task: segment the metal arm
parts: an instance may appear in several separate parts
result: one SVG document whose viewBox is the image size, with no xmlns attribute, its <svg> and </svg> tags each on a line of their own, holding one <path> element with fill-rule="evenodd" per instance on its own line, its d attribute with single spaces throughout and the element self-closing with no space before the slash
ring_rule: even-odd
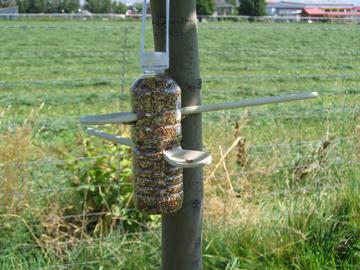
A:
<svg viewBox="0 0 360 270">
<path fill-rule="evenodd" d="M 185 107 L 181 108 L 181 115 L 187 115 L 201 113 L 206 112 L 233 109 L 238 108 L 257 106 L 268 104 L 280 103 L 317 98 L 319 96 L 317 92 L 311 92 L 307 93 L 304 93 L 287 95 L 261 98 L 249 99 L 236 102 L 232 102 L 213 104 Z M 137 114 L 129 112 L 124 113 L 117 113 L 101 115 L 91 116 L 87 116 L 81 117 L 80 121 L 82 124 L 93 125 L 100 125 L 120 123 L 129 123 L 137 121 Z"/>
<path fill-rule="evenodd" d="M 118 144 L 125 145 L 131 147 L 132 149 L 136 147 L 135 146 L 133 142 L 130 139 L 121 137 L 116 135 L 109 134 L 103 131 L 91 128 L 88 128 L 87 131 L 88 134 L 92 136 L 94 136 L 108 140 L 114 142 Z"/>
</svg>

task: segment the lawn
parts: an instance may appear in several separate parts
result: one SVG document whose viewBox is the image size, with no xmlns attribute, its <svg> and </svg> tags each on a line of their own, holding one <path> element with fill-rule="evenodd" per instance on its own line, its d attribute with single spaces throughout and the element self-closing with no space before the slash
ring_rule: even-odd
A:
<svg viewBox="0 0 360 270">
<path fill-rule="evenodd" d="M 203 114 L 204 147 L 213 154 L 214 163 L 205 168 L 204 263 L 205 270 L 273 269 L 360 269 L 360 159 L 360 105 L 360 26 L 351 24 L 301 23 L 204 22 L 199 24 L 199 38 L 203 104 L 291 93 L 319 91 L 320 99 Z M 160 240 L 159 217 L 142 215 L 133 208 L 131 192 L 131 154 L 128 150 L 86 135 L 78 120 L 81 115 L 129 110 L 129 88 L 140 72 L 138 55 L 140 22 L 98 21 L 50 21 L 16 20 L 0 22 L 0 269 L 158 269 L 160 262 Z M 218 164 L 222 152 L 226 152 L 238 137 L 242 137 L 222 163 Z M 129 134 L 128 127 L 108 127 L 108 131 Z M 150 30 L 147 37 L 147 48 L 151 49 L 152 39 Z"/>
</svg>

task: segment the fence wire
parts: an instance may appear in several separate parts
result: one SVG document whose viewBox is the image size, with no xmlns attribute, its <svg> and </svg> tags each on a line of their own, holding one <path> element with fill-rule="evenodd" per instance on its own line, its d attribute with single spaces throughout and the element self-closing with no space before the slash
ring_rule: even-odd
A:
<svg viewBox="0 0 360 270">
<path fill-rule="evenodd" d="M 249 48 L 243 49 L 210 47 L 210 48 L 204 47 L 200 49 L 200 55 L 221 56 L 259 56 L 266 57 L 264 56 L 274 57 L 297 56 L 308 57 L 320 55 L 326 56 L 331 59 L 338 58 L 346 56 L 351 57 L 360 56 L 360 50 L 332 49 L 311 48 L 311 52 L 304 49 L 297 49 L 285 48 L 277 50 L 273 48 Z M 125 45 L 121 51 L 114 51 L 110 50 L 104 51 L 91 51 L 88 47 L 80 48 L 82 50 L 71 51 L 67 50 L 61 51 L 4 51 L 0 52 L 0 57 L 5 58 L 13 58 L 17 56 L 23 59 L 28 58 L 35 58 L 40 56 L 52 58 L 57 57 L 62 58 L 66 57 L 71 58 L 77 57 L 85 59 L 90 58 L 98 58 L 122 56 L 124 55 L 138 58 L 138 52 L 132 48 Z M 122 41 L 127 45 L 128 35 L 125 33 Z M 125 28 L 123 32 L 128 33 L 128 29 Z"/>
<path fill-rule="evenodd" d="M 298 107 L 291 109 L 279 109 L 275 111 L 263 111 L 253 108 L 238 112 L 212 112 L 205 115 L 205 119 L 210 119 L 216 117 L 225 120 L 230 120 L 234 121 L 240 118 L 244 120 L 259 121 L 269 120 L 292 121 L 314 120 L 321 119 L 328 121 L 336 121 L 342 119 L 353 119 L 355 122 L 360 116 L 360 107 L 355 104 L 349 107 L 328 107 L 318 106 L 319 108 L 310 109 Z M 83 133 L 87 127 L 79 126 L 79 120 L 82 115 L 80 112 L 79 115 L 72 118 L 66 118 L 52 117 L 38 118 L 35 122 L 33 128 L 40 131 L 46 130 L 48 132 L 55 132 L 58 134 L 61 132 L 78 132 Z M 16 128 L 22 125 L 24 121 L 20 121 L 18 124 L 5 122 L 0 125 L 0 130 L 10 132 L 16 130 Z M 45 159 L 41 161 L 45 163 L 49 161 L 51 163 L 52 159 Z M 62 160 L 55 160 L 54 163 L 62 164 Z M 55 128 L 48 124 L 48 123 L 55 124 Z M 112 98 L 116 98 L 118 94 L 115 94 Z M 56 126 L 59 121 L 60 128 Z M 36 161 L 32 164 L 36 166 Z M 88 158 L 84 157 L 85 161 Z"/>
<path fill-rule="evenodd" d="M 117 155 L 104 153 L 104 154 L 94 156 L 90 157 L 70 157 L 66 159 L 44 159 L 36 160 L 25 162 L 14 162 L 0 163 L 0 167 L 11 166 L 32 166 L 48 164 L 59 165 L 80 161 L 78 162 L 90 162 L 99 159 L 107 157 L 108 158 L 115 158 L 121 155 Z M 312 146 L 321 144 L 328 140 L 326 139 L 316 139 L 318 140 L 297 141 L 286 143 L 259 144 L 249 144 L 245 146 L 247 150 L 269 149 L 284 148 L 291 148 L 293 149 L 299 147 L 308 146 Z M 360 140 L 359 136 L 348 136 L 346 137 L 341 137 L 335 138 L 330 140 L 332 144 L 333 143 L 344 142 L 349 141 Z"/>
<path fill-rule="evenodd" d="M 257 74 L 242 75 L 234 76 L 209 76 L 203 77 L 203 81 L 226 81 L 233 80 L 231 81 L 244 80 L 267 80 L 290 79 L 295 79 L 329 80 L 345 79 L 360 80 L 360 73 L 353 73 L 351 74 L 310 74 L 306 75 L 292 74 L 278 74 L 280 75 L 272 74 L 271 75 L 265 74 L 261 75 Z M 0 86 L 13 85 L 66 85 L 73 84 L 74 82 L 78 83 L 87 82 L 91 83 L 100 82 L 110 82 L 116 84 L 120 84 L 119 80 L 114 78 L 104 77 L 94 77 L 92 78 L 86 78 L 78 79 L 74 78 L 70 79 L 64 79 L 42 80 L 30 80 L 4 81 L 0 81 Z M 137 77 L 127 77 L 122 80 L 130 82 L 134 81 Z"/>
<path fill-rule="evenodd" d="M 119 181 L 112 184 L 88 184 L 76 186 L 69 187 L 51 188 L 37 188 L 33 190 L 30 189 L 25 192 L 12 192 L 11 195 L 21 197 L 28 195 L 37 194 L 41 195 L 45 194 L 50 195 L 58 195 L 63 193 L 72 192 L 91 191 L 98 190 L 102 188 L 112 188 L 121 189 L 122 186 L 128 186 L 133 184 L 131 183 L 123 183 Z M 297 169 L 303 169 L 306 165 L 284 165 L 272 167 L 260 167 L 259 169 L 249 170 L 245 170 L 238 172 L 234 172 L 226 174 L 214 173 L 216 174 L 207 180 L 211 182 L 211 178 L 216 179 L 220 179 L 229 176 L 232 178 L 245 177 L 256 174 L 261 174 L 270 176 L 275 175 L 281 172 L 290 170 L 293 171 Z M 327 160 L 321 165 L 325 167 L 334 166 L 360 166 L 360 160 L 352 160 L 330 159 L 332 160 Z M 282 192 L 269 192 L 269 194 L 282 194 Z M 129 209 L 130 212 L 136 209 Z M 205 178 L 207 178 L 207 174 L 205 174 Z M 320 179 L 327 179 L 326 177 Z M 65 217 L 65 219 L 72 216 Z M 81 217 L 82 215 L 76 215 Z"/>
</svg>

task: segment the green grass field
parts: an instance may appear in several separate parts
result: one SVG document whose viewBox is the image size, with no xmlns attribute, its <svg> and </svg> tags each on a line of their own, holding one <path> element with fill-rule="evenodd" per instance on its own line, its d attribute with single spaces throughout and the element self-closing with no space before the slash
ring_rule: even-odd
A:
<svg viewBox="0 0 360 270">
<path fill-rule="evenodd" d="M 360 52 L 360 25 L 316 23 L 309 24 L 222 22 L 211 22 L 199 24 L 199 39 L 203 85 L 203 104 L 290 93 L 318 91 L 322 97 L 315 100 L 204 114 L 204 147 L 213 154 L 214 163 L 205 168 L 204 270 L 273 269 L 360 269 L 360 159 Z M 92 21 L 0 21 L 0 186 L 0 269 L 160 269 L 160 241 L 159 216 L 143 216 L 133 209 L 131 194 L 131 164 L 129 151 L 87 136 L 78 120 L 81 115 L 106 113 L 129 109 L 129 88 L 140 73 L 138 55 L 140 24 L 136 22 Z M 215 168 L 220 159 L 220 150 L 225 152 L 240 135 L 242 139 L 219 167 Z M 129 133 L 126 127 L 109 128 L 113 132 Z M 149 31 L 147 41 L 150 50 L 152 42 Z"/>
</svg>

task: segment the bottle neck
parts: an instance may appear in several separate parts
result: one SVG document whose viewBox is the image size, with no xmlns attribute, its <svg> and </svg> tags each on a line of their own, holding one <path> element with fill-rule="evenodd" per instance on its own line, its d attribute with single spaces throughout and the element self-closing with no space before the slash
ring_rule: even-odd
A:
<svg viewBox="0 0 360 270">
<path fill-rule="evenodd" d="M 144 74 L 151 75 L 158 75 L 165 74 L 165 70 L 144 70 Z"/>
</svg>

